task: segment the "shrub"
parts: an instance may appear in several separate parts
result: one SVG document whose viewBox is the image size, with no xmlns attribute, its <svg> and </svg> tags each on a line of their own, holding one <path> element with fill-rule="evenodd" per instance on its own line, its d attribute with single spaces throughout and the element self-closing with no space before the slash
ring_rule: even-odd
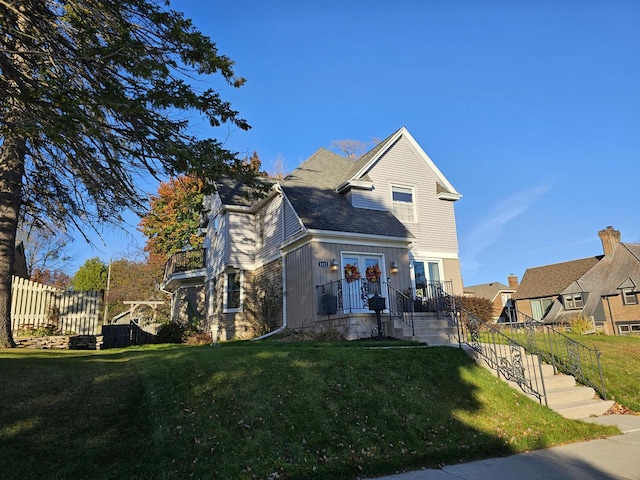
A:
<svg viewBox="0 0 640 480">
<path fill-rule="evenodd" d="M 185 339 L 185 332 L 184 327 L 176 323 L 167 323 L 160 326 L 157 333 L 156 340 L 157 343 L 177 343 L 175 344 L 183 343 Z"/>
<path fill-rule="evenodd" d="M 455 299 L 458 305 L 468 313 L 473 315 L 484 322 L 492 322 L 493 318 L 493 305 L 489 299 L 477 297 L 469 297 L 457 296 Z"/>
<path fill-rule="evenodd" d="M 571 333 L 579 335 L 594 331 L 594 326 L 591 320 L 583 315 L 579 315 L 572 317 L 569 321 Z"/>
</svg>

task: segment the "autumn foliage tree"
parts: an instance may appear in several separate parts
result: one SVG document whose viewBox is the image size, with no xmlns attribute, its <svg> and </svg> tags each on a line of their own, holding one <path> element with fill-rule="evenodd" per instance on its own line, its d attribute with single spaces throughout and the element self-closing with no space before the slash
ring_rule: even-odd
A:
<svg viewBox="0 0 640 480">
<path fill-rule="evenodd" d="M 160 184 L 157 194 L 150 197 L 150 210 L 143 216 L 139 225 L 141 231 L 147 238 L 145 250 L 151 254 L 163 256 L 165 258 L 175 252 L 191 249 L 201 248 L 203 244 L 203 238 L 198 235 L 203 198 L 203 181 L 193 176 L 183 175 Z"/>
</svg>

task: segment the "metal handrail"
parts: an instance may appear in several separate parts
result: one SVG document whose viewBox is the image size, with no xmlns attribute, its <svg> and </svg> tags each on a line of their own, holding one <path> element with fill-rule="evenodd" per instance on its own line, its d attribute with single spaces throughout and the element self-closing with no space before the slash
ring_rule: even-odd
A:
<svg viewBox="0 0 640 480">
<path fill-rule="evenodd" d="M 579 383 L 593 387 L 603 399 L 608 399 L 600 360 L 601 353 L 598 349 L 587 346 L 561 332 L 552 326 L 535 320 L 531 317 L 516 310 L 512 310 L 509 317 L 517 321 L 504 324 L 503 329 L 509 329 L 512 335 L 521 335 L 520 330 L 524 333 L 529 350 L 540 356 L 544 361 L 553 365 L 556 370 L 573 376 Z"/>
<path fill-rule="evenodd" d="M 466 344 L 477 351 L 481 343 L 479 333 L 483 329 L 483 341 L 490 338 L 491 352 L 502 349 L 496 345 L 508 345 L 516 347 L 531 355 L 535 355 L 539 362 L 545 362 L 551 364 L 556 372 L 560 371 L 573 376 L 578 382 L 592 387 L 603 399 L 607 399 L 600 359 L 601 353 L 598 349 L 587 346 L 571 338 L 549 325 L 543 324 L 520 312 L 514 311 L 510 312 L 510 318 L 517 320 L 503 324 L 488 324 L 462 309 L 452 297 L 448 303 L 451 307 L 449 317 L 457 323 L 458 327 L 460 345 Z M 540 398 L 547 397 L 544 390 L 535 395 Z M 489 363 L 500 364 L 494 360 L 485 358 Z M 526 381 L 531 381 L 533 386 L 537 381 L 534 377 Z M 508 363 L 514 363 L 502 358 L 499 360 Z M 544 381 L 539 384 L 544 388 Z"/>
<path fill-rule="evenodd" d="M 460 346 L 467 345 L 500 377 L 517 384 L 522 391 L 537 398 L 539 402 L 547 404 L 547 398 L 542 369 L 542 361 L 539 356 L 530 354 L 526 344 L 510 337 L 494 326 L 485 322 L 452 301 L 454 308 L 451 316 L 455 321 L 458 327 L 458 338 Z"/>
<path fill-rule="evenodd" d="M 385 282 L 387 290 L 387 297 L 389 301 L 388 309 L 389 319 L 395 317 L 410 327 L 412 331 L 412 336 L 415 336 L 415 327 L 414 320 L 415 302 L 414 298 L 408 296 L 398 290 L 387 282 Z M 392 302 L 391 299 L 395 299 L 395 302 Z"/>
</svg>

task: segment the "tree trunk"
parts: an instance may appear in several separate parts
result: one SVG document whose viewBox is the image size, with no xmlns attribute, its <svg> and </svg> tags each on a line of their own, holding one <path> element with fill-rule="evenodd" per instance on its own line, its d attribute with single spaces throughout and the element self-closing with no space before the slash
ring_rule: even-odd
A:
<svg viewBox="0 0 640 480">
<path fill-rule="evenodd" d="M 11 330 L 11 302 L 12 298 L 11 291 L 13 267 L 15 258 L 15 244 L 17 227 L 21 202 L 22 184 L 25 168 L 24 162 L 25 154 L 25 144 L 24 139 L 9 136 L 4 138 L 0 148 L 0 347 L 15 347 Z"/>
</svg>

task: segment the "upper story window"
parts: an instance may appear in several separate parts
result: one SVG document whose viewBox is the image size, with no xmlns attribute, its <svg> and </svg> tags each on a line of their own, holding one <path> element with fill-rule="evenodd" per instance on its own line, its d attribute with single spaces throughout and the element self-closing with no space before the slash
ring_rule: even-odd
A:
<svg viewBox="0 0 640 480">
<path fill-rule="evenodd" d="M 582 309 L 584 305 L 583 296 L 579 293 L 577 294 L 572 294 L 564 295 L 564 305 L 565 309 L 569 310 Z"/>
<path fill-rule="evenodd" d="M 392 195 L 393 213 L 400 221 L 409 222 L 416 222 L 415 203 L 415 193 L 412 187 L 392 186 Z"/>
<path fill-rule="evenodd" d="M 623 288 L 622 291 L 623 304 L 626 305 L 634 305 L 638 304 L 638 301 L 636 293 L 634 292 L 632 288 Z"/>
</svg>

